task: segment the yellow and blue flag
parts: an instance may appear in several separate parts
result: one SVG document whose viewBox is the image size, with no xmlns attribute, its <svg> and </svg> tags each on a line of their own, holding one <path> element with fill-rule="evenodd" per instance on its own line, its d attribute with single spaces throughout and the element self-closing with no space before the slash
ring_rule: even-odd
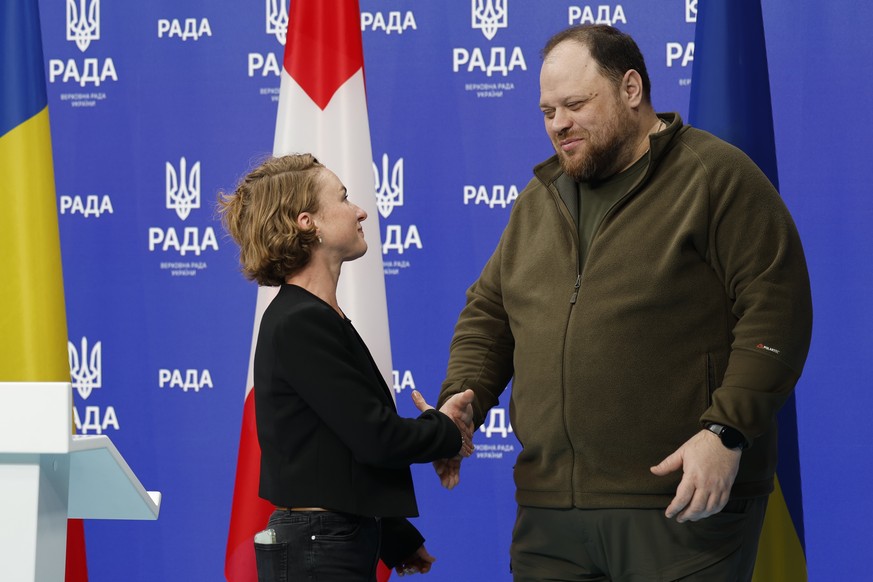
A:
<svg viewBox="0 0 873 582">
<path fill-rule="evenodd" d="M 778 180 L 769 78 L 763 20 L 760 0 L 708 0 L 700 2 L 697 17 L 689 121 L 692 125 L 710 132 L 741 149 L 756 163 L 778 190 Z M 779 448 L 776 488 L 769 501 L 753 581 L 758 582 L 803 582 L 807 581 L 797 425 L 796 404 L 793 394 L 778 414 Z"/>
<path fill-rule="evenodd" d="M 42 46 L 37 1 L 4 2 L 2 24 L 3 46 L 0 50 L 2 90 L 0 101 L 0 187 L 5 207 L 0 216 L 0 249 L 4 274 L 0 282 L 0 381 L 70 381 L 61 259 Z"/>
<path fill-rule="evenodd" d="M 61 256 L 40 22 L 37 0 L 16 0 L 3 3 L 0 9 L 0 192 L 4 205 L 0 218 L 0 261 L 3 273 L 0 283 L 0 382 L 70 382 Z M 83 530 L 81 520 L 71 520 L 68 527 L 66 581 L 87 581 Z"/>
</svg>

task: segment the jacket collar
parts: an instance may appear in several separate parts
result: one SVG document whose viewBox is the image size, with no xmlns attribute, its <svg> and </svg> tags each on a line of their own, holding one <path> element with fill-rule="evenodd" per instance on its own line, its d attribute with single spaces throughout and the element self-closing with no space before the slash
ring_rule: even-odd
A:
<svg viewBox="0 0 873 582">
<path fill-rule="evenodd" d="M 683 122 L 680 115 L 674 111 L 666 113 L 657 113 L 658 117 L 667 122 L 667 127 L 663 131 L 650 135 L 650 150 L 653 162 L 649 166 L 643 179 L 645 181 L 663 156 L 673 144 L 675 138 L 683 127 Z M 544 184 L 548 187 L 556 186 L 561 193 L 566 189 L 566 179 L 558 180 L 562 176 L 570 180 L 563 172 L 557 154 L 551 157 L 537 165 L 533 168 L 534 175 Z"/>
</svg>

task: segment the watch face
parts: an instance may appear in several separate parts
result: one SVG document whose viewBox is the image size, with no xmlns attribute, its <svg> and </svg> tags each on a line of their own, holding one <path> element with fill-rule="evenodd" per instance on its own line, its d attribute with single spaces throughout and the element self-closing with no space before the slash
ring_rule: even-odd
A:
<svg viewBox="0 0 873 582">
<path fill-rule="evenodd" d="M 718 424 L 712 423 L 707 428 L 719 437 L 725 447 L 732 449 L 741 448 L 745 448 L 746 442 L 741 432 L 733 428 Z"/>
<path fill-rule="evenodd" d="M 738 430 L 727 427 L 723 427 L 719 435 L 724 445 L 729 448 L 733 449 L 742 447 L 745 443 L 744 437 L 742 435 Z"/>
</svg>

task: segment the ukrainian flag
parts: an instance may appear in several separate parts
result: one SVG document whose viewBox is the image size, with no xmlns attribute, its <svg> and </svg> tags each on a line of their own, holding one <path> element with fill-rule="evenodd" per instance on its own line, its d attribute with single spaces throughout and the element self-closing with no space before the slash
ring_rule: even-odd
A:
<svg viewBox="0 0 873 582">
<path fill-rule="evenodd" d="M 0 12 L 0 195 L 3 201 L 3 210 L 0 214 L 0 349 L 0 382 L 70 382 L 62 270 L 42 44 L 37 0 L 12 0 L 3 2 Z M 87 580 L 82 524 L 80 520 L 72 520 L 68 527 L 67 580 Z"/>
<path fill-rule="evenodd" d="M 744 151 L 761 169 L 778 190 L 778 179 L 765 39 L 760 0 L 706 0 L 700 2 L 697 18 L 689 122 L 731 143 Z M 793 394 L 779 412 L 779 451 L 776 487 L 769 500 L 753 580 L 757 582 L 805 582 L 807 578 L 795 399 Z"/>
<path fill-rule="evenodd" d="M 0 282 L 0 381 L 70 381 L 62 272 L 44 68 L 37 1 L 14 1 L 4 3 L 1 58 L 2 94 L 0 101 L 0 190 L 4 201 L 4 210 L 0 215 L 0 248 L 3 272 Z"/>
</svg>

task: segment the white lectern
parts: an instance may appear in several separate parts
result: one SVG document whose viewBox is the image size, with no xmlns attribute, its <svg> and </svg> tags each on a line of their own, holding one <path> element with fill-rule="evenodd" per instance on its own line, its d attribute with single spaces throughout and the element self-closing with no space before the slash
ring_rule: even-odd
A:
<svg viewBox="0 0 873 582">
<path fill-rule="evenodd" d="M 0 383 L 0 562 L 3 580 L 18 582 L 64 582 L 67 518 L 156 520 L 158 516 L 161 497 L 160 493 L 146 491 L 107 436 L 72 436 L 72 388 L 70 383 Z"/>
</svg>

